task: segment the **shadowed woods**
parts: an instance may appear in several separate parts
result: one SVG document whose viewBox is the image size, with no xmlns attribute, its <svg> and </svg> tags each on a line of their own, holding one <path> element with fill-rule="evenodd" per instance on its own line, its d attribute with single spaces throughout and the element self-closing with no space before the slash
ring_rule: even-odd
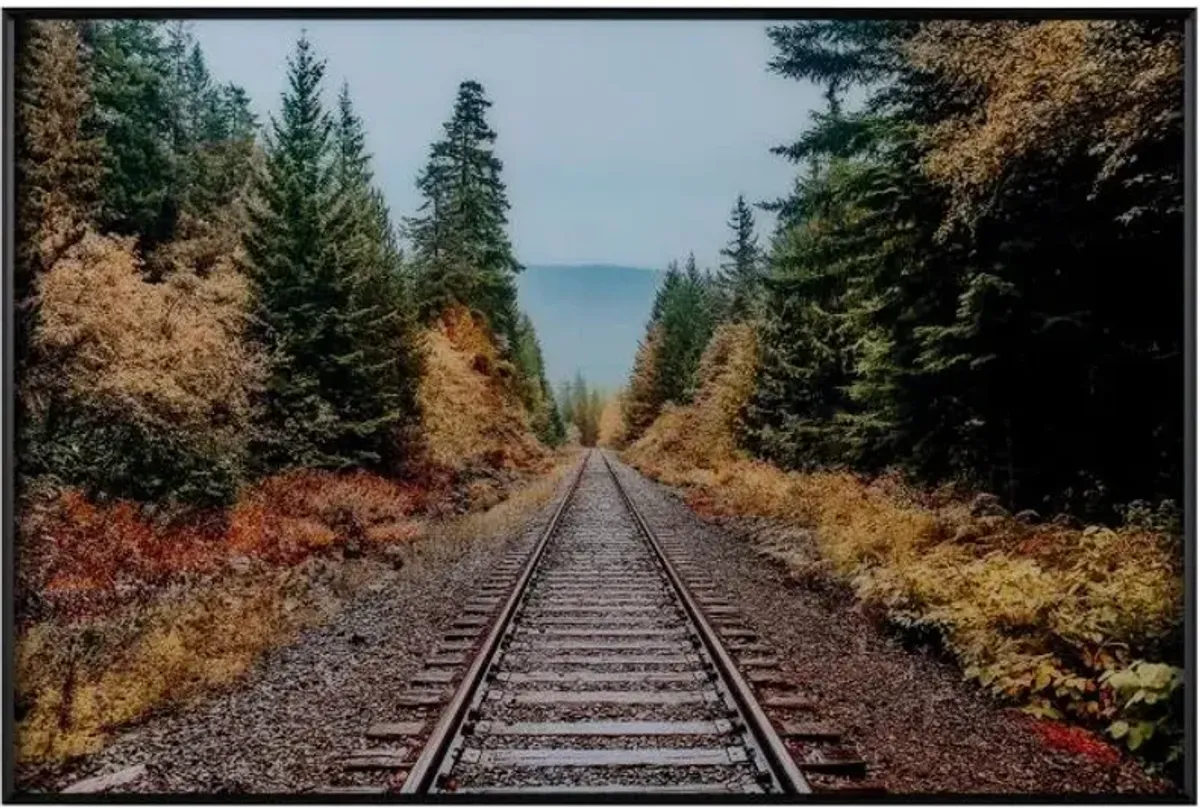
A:
<svg viewBox="0 0 1200 808">
<path fill-rule="evenodd" d="M 679 487 L 697 511 L 742 524 L 801 579 L 836 581 L 908 642 L 945 649 L 970 682 L 1042 719 L 1047 742 L 1094 750 L 1110 742 L 1181 778 L 1183 731 L 1183 335 L 1182 30 L 1177 20 L 1139 21 L 810 21 L 771 28 L 774 72 L 824 88 L 827 103 L 797 140 L 774 151 L 800 167 L 792 194 L 762 206 L 778 215 L 767 245 L 758 246 L 751 207 L 738 198 L 729 222 L 730 239 L 717 272 L 672 264 L 663 278 L 626 387 L 603 418 L 602 443 L 621 448 L 638 469 Z M 779 529 L 755 532 L 754 519 L 767 519 Z M 846 101 L 852 87 L 866 95 L 860 106 Z"/>
</svg>

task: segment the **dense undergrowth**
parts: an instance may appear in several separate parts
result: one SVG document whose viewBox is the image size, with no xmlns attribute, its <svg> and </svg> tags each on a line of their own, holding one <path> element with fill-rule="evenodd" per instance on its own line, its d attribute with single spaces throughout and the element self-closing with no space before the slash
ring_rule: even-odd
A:
<svg viewBox="0 0 1200 808">
<path fill-rule="evenodd" d="M 158 711 L 183 705 L 240 679 L 265 651 L 287 642 L 300 630 L 323 621 L 365 584 L 403 565 L 415 547 L 432 542 L 450 553 L 462 552 L 462 543 L 481 536 L 510 534 L 547 500 L 574 460 L 569 452 L 541 457 L 538 466 L 475 499 L 475 509 L 448 519 L 460 487 L 433 492 L 366 474 L 300 473 L 272 478 L 246 492 L 219 525 L 200 518 L 175 524 L 157 521 L 128 501 L 99 506 L 71 492 L 44 506 L 44 512 L 26 525 L 38 535 L 32 551 L 36 571 L 28 572 L 23 592 L 36 594 L 37 606 L 23 609 L 17 641 L 17 755 L 22 764 L 55 763 L 98 750 L 111 734 Z"/>
<path fill-rule="evenodd" d="M 734 325 L 719 328 L 699 366 L 700 385 L 691 406 L 670 406 L 625 454 L 636 467 L 666 483 L 686 487 L 688 499 L 701 513 L 761 517 L 808 530 L 793 531 L 768 550 L 802 577 L 832 578 L 850 587 L 863 606 L 909 637 L 934 641 L 952 654 L 967 677 L 997 696 L 1043 718 L 1070 720 L 1105 733 L 1152 761 L 1176 763 L 1182 743 L 1182 605 L 1183 591 L 1181 539 L 1135 518 L 1117 528 L 1019 520 L 1000 508 L 995 497 L 970 494 L 949 485 L 932 491 L 916 489 L 894 474 L 871 478 L 842 471 L 788 472 L 741 452 L 736 438 L 756 371 L 757 349 L 752 326 Z"/>
<path fill-rule="evenodd" d="M 547 498 L 567 465 L 564 454 L 551 452 L 530 433 L 529 416 L 517 395 L 512 368 L 501 358 L 486 322 L 455 306 L 422 335 L 428 354 L 419 392 L 422 406 L 422 449 L 402 478 L 388 478 L 363 470 L 292 469 L 241 487 L 230 507 L 202 507 L 97 497 L 53 479 L 35 479 L 23 491 L 19 562 L 17 664 L 18 702 L 18 758 L 23 765 L 60 762 L 97 750 L 112 733 L 159 710 L 178 706 L 238 680 L 261 654 L 325 618 L 377 571 L 402 562 L 411 545 L 426 538 L 453 548 L 473 536 L 513 528 Z M 148 376 L 154 390 L 162 390 L 164 373 Z"/>
</svg>

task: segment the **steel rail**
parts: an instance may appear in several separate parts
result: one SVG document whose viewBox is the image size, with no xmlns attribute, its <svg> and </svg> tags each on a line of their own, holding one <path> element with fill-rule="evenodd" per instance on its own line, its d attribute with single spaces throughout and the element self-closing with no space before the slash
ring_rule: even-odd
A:
<svg viewBox="0 0 1200 808">
<path fill-rule="evenodd" d="M 588 463 L 590 452 L 582 458 L 571 484 L 539 538 L 503 608 L 449 703 L 431 733 L 420 755 L 413 765 L 400 789 L 400 793 L 428 793 L 434 788 L 437 776 L 471 703 L 480 687 L 485 684 L 484 674 L 490 666 L 536 568 L 565 511 L 577 491 Z"/>
<path fill-rule="evenodd" d="M 750 687 L 725 648 L 716 631 L 711 626 L 674 567 L 657 537 L 626 490 L 605 452 L 601 451 L 601 456 L 620 494 L 639 529 L 652 548 L 673 588 L 683 604 L 689 617 L 697 628 L 701 639 L 719 671 L 747 722 L 747 727 L 765 755 L 773 777 L 780 790 L 789 795 L 811 794 L 812 789 L 796 764 L 755 697 Z"/>
</svg>

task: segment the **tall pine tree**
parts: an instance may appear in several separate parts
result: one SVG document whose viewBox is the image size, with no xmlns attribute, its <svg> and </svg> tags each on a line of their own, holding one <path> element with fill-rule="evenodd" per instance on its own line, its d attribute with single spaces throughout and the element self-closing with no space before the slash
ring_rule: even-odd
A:
<svg viewBox="0 0 1200 808">
<path fill-rule="evenodd" d="M 480 83 L 466 80 L 460 85 L 451 119 L 443 126 L 443 138 L 432 145 L 429 161 L 417 180 L 424 201 L 417 215 L 408 221 L 409 235 L 414 245 L 419 269 L 419 293 L 424 317 L 434 317 L 450 303 L 461 303 L 485 313 L 494 331 L 506 339 L 509 350 L 515 341 L 518 315 L 514 275 L 522 269 L 515 257 L 506 232 L 508 203 L 506 189 L 501 179 L 502 163 L 494 153 L 495 134 L 486 121 L 486 110 L 491 106 Z"/>
<path fill-rule="evenodd" d="M 266 165 L 257 185 L 258 201 L 252 211 L 252 227 L 246 241 L 249 269 L 256 286 L 256 328 L 273 364 L 265 404 L 266 422 L 260 456 L 267 468 L 301 465 L 340 468 L 361 465 L 377 467 L 384 463 L 396 432 L 412 414 L 414 345 L 398 336 L 410 332 L 409 321 L 401 307 L 402 276 L 387 249 L 386 216 L 370 189 L 361 127 L 345 93 L 336 123 L 320 104 L 324 65 L 303 36 L 290 60 L 281 118 L 272 120 L 266 146 Z"/>
<path fill-rule="evenodd" d="M 355 111 L 347 84 L 343 84 L 339 95 L 335 134 L 334 176 L 340 208 L 335 219 L 341 275 L 350 281 L 352 319 L 349 324 L 357 355 L 349 362 L 350 376 L 344 395 L 344 417 L 353 423 L 360 436 L 358 450 L 368 464 L 382 464 L 397 471 L 414 441 L 418 422 L 417 387 L 422 364 L 422 349 L 412 292 L 398 252 L 387 206 L 373 182 L 364 124 Z"/>
<path fill-rule="evenodd" d="M 83 29 L 91 46 L 91 64 L 97 113 L 95 123 L 104 144 L 105 175 L 102 190 L 102 226 L 107 230 L 139 237 L 145 246 L 152 247 L 172 237 L 179 203 L 174 151 L 176 126 L 169 82 L 169 55 L 161 35 L 161 23 L 144 19 L 93 21 Z"/>
<path fill-rule="evenodd" d="M 723 317 L 735 321 L 741 321 L 751 318 L 756 312 L 761 290 L 761 256 L 754 230 L 753 214 L 743 195 L 739 194 L 730 216 L 729 227 L 732 235 L 730 241 L 720 254 L 727 260 L 721 265 L 717 277 L 717 283 L 723 298 Z"/>
</svg>

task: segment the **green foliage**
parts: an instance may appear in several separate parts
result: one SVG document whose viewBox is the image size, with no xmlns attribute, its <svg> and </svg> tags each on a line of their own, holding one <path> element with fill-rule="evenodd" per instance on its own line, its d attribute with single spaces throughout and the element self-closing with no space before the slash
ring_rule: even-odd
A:
<svg viewBox="0 0 1200 808">
<path fill-rule="evenodd" d="M 824 87 L 829 102 L 798 140 L 775 151 L 803 167 L 792 195 L 769 206 L 779 213 L 779 231 L 770 250 L 759 384 L 748 413 L 747 442 L 758 454 L 794 468 L 842 464 L 869 471 L 899 465 L 927 482 L 959 477 L 1002 494 L 1010 508 L 1071 509 L 1091 518 L 1113 520 L 1113 504 L 1133 499 L 1178 500 L 1181 481 L 1179 398 L 1182 384 L 1179 295 L 1180 128 L 1171 113 L 1171 26 L 1046 23 L 971 31 L 904 22 L 806 21 L 770 30 L 779 52 L 771 69 Z M 1133 111 L 1071 109 L 1071 115 L 1095 116 L 1094 127 L 1049 135 L 1021 117 L 1023 103 L 1107 103 L 1112 93 L 1088 90 L 1054 95 L 1027 91 L 1086 69 L 1066 62 L 1056 73 L 1027 77 L 1003 60 L 1018 48 L 1045 49 L 1049 41 L 1066 60 L 1104 59 L 1113 67 L 1096 70 L 1095 82 L 1116 81 L 1127 64 L 1139 65 L 1155 88 Z M 959 147 L 967 140 L 994 152 L 1018 142 L 1025 151 L 1003 155 L 994 180 Z M 867 96 L 861 110 L 843 110 L 843 95 L 856 85 Z M 1130 265 L 1152 267 L 1135 285 L 1119 281 Z M 960 185 L 978 196 L 964 222 Z M 1130 115 L 1161 122 L 1147 129 L 1126 123 Z"/>
<path fill-rule="evenodd" d="M 580 444 L 584 446 L 596 446 L 599 435 L 600 420 L 606 399 L 598 388 L 590 388 L 582 374 L 578 371 L 572 383 L 564 383 L 559 397 L 564 419 L 575 430 Z"/>
<path fill-rule="evenodd" d="M 1141 660 L 1122 670 L 1108 672 L 1101 680 L 1111 689 L 1121 717 L 1109 725 L 1108 732 L 1113 738 L 1123 742 L 1131 752 L 1146 751 L 1145 747 L 1152 745 L 1159 748 L 1150 756 L 1170 764 L 1180 760 L 1183 754 L 1183 696 L 1184 672 L 1181 668 Z"/>
<path fill-rule="evenodd" d="M 38 474 L 61 485 L 81 488 L 90 497 L 118 497 L 150 502 L 183 502 L 204 506 L 229 505 L 246 475 L 246 457 L 236 447 L 207 435 L 129 417 L 127 412 L 114 412 L 102 404 L 77 402 L 56 406 L 54 410 L 28 423 L 26 436 L 31 448 L 24 462 L 27 472 Z"/>
<path fill-rule="evenodd" d="M 257 121 L 249 107 L 249 98 L 241 87 L 233 84 L 217 85 L 212 80 L 202 51 L 184 22 L 174 22 L 168 29 L 166 46 L 172 151 L 175 161 L 174 193 L 179 214 L 201 219 L 213 216 L 232 203 L 241 191 L 250 166 Z"/>
<path fill-rule="evenodd" d="M 168 79 L 168 55 L 160 34 L 160 23 L 137 19 L 92 22 L 85 28 L 92 50 L 92 71 L 97 112 L 95 124 L 105 146 L 105 179 L 102 191 L 102 222 L 105 228 L 124 235 L 139 234 L 148 244 L 157 244 L 170 238 L 179 201 L 175 198 L 175 163 L 172 147 L 173 114 Z"/>
<path fill-rule="evenodd" d="M 653 303 L 646 336 L 637 353 L 624 406 L 628 440 L 637 440 L 667 403 L 682 404 L 690 402 L 698 386 L 697 372 L 703 352 L 719 321 L 723 307 L 722 292 L 719 280 L 698 269 L 693 255 L 689 255 L 683 270 L 673 261 L 669 264 Z"/>
<path fill-rule="evenodd" d="M 139 236 L 147 251 L 177 236 L 184 217 L 201 220 L 220 214 L 242 190 L 252 154 L 256 125 L 246 94 L 238 85 L 214 85 L 199 45 L 184 22 L 164 23 L 148 20 L 111 20 L 89 22 L 84 29 L 91 51 L 90 65 L 97 108 L 91 124 L 104 143 L 105 180 L 102 189 L 101 225 L 112 232 Z"/>
<path fill-rule="evenodd" d="M 657 363 L 657 387 L 661 403 L 685 403 L 690 401 L 696 385 L 696 374 L 701 356 L 715 326 L 716 298 L 711 277 L 707 273 L 701 274 L 695 263 L 694 256 L 690 255 L 682 272 L 674 263 L 669 267 L 654 304 L 652 322 L 662 325 L 662 340 Z"/>
<path fill-rule="evenodd" d="M 754 232 L 754 222 L 753 215 L 743 196 L 739 193 L 729 221 L 729 226 L 732 235 L 729 244 L 721 250 L 721 255 L 727 259 L 717 274 L 716 285 L 721 295 L 721 306 L 723 318 L 737 322 L 749 319 L 757 315 L 760 307 L 761 277 L 761 255 Z"/>
<path fill-rule="evenodd" d="M 338 468 L 391 465 L 399 438 L 415 416 L 415 372 L 419 361 L 413 319 L 406 309 L 408 296 L 382 203 L 371 187 L 361 123 L 353 111 L 347 91 L 343 91 L 336 122 L 322 107 L 320 98 L 324 67 L 303 37 L 290 61 L 281 119 L 272 121 L 266 147 L 266 166 L 256 186 L 257 202 L 252 211 L 252 229 L 245 240 L 249 272 L 256 286 L 256 332 L 273 365 L 265 403 L 266 423 L 258 458 L 268 470 L 298 465 Z"/>
<path fill-rule="evenodd" d="M 492 105 L 479 82 L 465 81 L 460 84 L 451 119 L 444 124 L 444 137 L 431 146 L 429 160 L 416 182 L 424 201 L 416 216 L 408 219 L 408 234 L 414 245 L 418 272 L 418 293 L 423 318 L 432 319 L 456 302 L 485 313 L 493 330 L 505 338 L 509 349 L 516 343 L 518 314 L 514 276 L 522 268 L 515 258 L 506 232 L 508 203 L 505 185 L 501 179 L 502 163 L 492 149 L 497 136 L 486 121 L 486 110 Z"/>
<path fill-rule="evenodd" d="M 564 424 L 552 391 L 546 378 L 541 348 L 533 324 L 528 315 L 522 313 L 518 320 L 513 358 L 520 374 L 519 380 L 522 400 L 531 417 L 531 424 L 534 432 L 543 443 L 552 447 L 560 445 L 566 438 Z"/>
</svg>

